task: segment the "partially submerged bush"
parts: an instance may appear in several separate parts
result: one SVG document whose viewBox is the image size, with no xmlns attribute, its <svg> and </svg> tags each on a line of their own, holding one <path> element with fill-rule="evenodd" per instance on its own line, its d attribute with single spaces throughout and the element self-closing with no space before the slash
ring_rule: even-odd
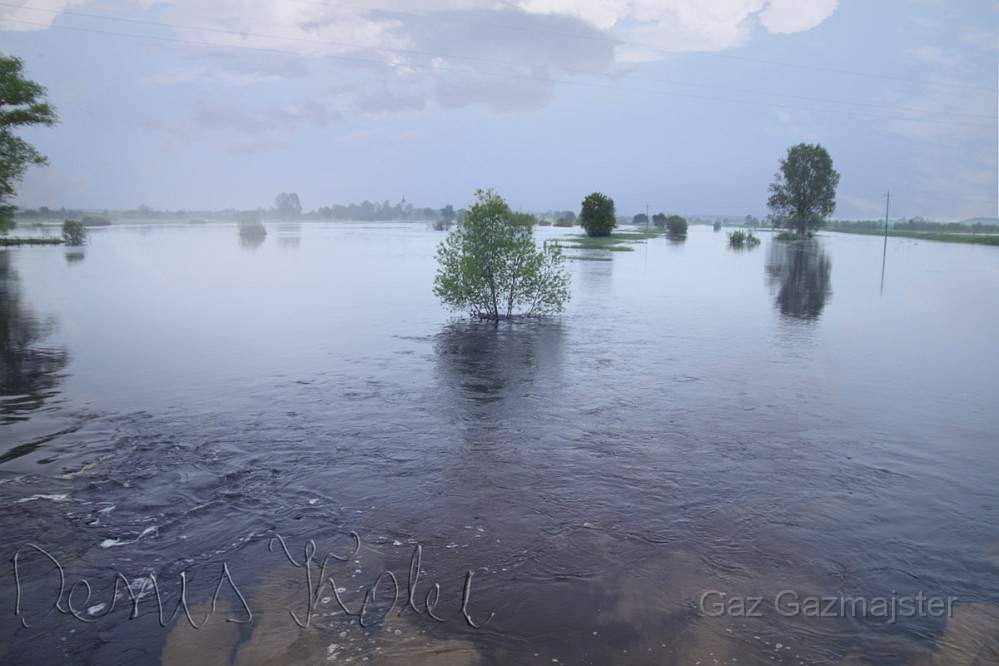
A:
<svg viewBox="0 0 999 666">
<path fill-rule="evenodd" d="M 82 221 L 78 220 L 74 220 L 66 219 L 62 226 L 62 236 L 65 244 L 71 246 L 81 246 L 86 243 L 88 234 Z"/>
<path fill-rule="evenodd" d="M 675 239 L 681 239 L 685 238 L 687 234 L 688 224 L 684 218 L 678 215 L 670 215 L 665 221 L 668 237 Z"/>
<path fill-rule="evenodd" d="M 438 246 L 438 267 L 433 291 L 450 309 L 467 311 L 474 316 L 495 321 L 518 313 L 526 315 L 542 315 L 561 311 L 569 297 L 568 280 L 561 248 L 557 243 L 545 242 L 540 249 L 535 244 L 531 225 L 514 223 L 514 214 L 504 200 L 494 192 L 478 190 L 476 194 L 477 200 L 462 225 L 451 232 L 447 239 Z"/>
<path fill-rule="evenodd" d="M 753 235 L 752 232 L 745 232 L 741 230 L 738 230 L 729 234 L 729 241 L 730 247 L 735 248 L 754 247 L 760 244 L 760 239 Z"/>
</svg>

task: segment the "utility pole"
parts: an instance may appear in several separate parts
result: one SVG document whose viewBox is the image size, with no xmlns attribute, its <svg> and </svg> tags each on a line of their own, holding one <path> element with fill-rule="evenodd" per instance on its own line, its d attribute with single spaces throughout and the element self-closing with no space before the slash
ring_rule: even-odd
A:
<svg viewBox="0 0 999 666">
<path fill-rule="evenodd" d="M 890 196 L 890 190 L 886 194 L 886 208 L 884 232 L 883 253 L 883 258 L 881 280 L 881 290 L 883 293 L 885 271 L 887 244 L 889 218 Z"/>
</svg>

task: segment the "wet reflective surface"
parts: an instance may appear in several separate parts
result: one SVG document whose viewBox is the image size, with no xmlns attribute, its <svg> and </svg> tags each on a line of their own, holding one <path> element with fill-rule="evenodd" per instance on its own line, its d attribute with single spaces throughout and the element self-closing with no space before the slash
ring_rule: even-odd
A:
<svg viewBox="0 0 999 666">
<path fill-rule="evenodd" d="M 734 254 L 711 228 L 693 227 L 682 244 L 656 239 L 629 252 L 576 252 L 600 261 L 572 261 L 573 301 L 560 319 L 492 326 L 449 319 L 431 295 L 434 248 L 443 235 L 419 224 L 271 224 L 250 239 L 233 224 L 96 229 L 84 256 L 70 259 L 61 247 L 0 251 L 3 333 L 0 517 L 5 559 L 29 541 L 44 548 L 64 566 L 67 588 L 86 577 L 72 600 L 83 620 L 51 608 L 59 589 L 59 570 L 38 550 L 20 550 L 20 616 L 13 615 L 18 590 L 10 563 L 0 576 L 0 661 L 7 663 L 342 663 L 586 663 L 997 664 L 999 584 L 999 353 L 999 253 L 993 248 L 889 239 L 885 291 L 880 293 L 881 239 L 830 234 L 812 243 L 776 243 Z M 344 605 L 356 612 L 377 575 L 391 569 L 402 587 L 396 609 L 383 621 L 393 590 L 385 577 L 362 620 L 342 614 L 330 586 L 320 590 L 308 628 L 296 626 L 308 616 L 306 576 L 269 538 L 280 533 L 298 565 L 309 538 L 338 555 L 351 554 L 353 530 L 362 541 L 355 557 L 328 565 Z M 950 617 L 806 616 L 789 612 L 788 600 L 812 596 L 887 597 L 919 595 L 956 597 Z M 183 571 L 189 611 L 198 625 L 210 609 L 224 561 L 243 599 L 223 584 L 209 622 L 195 631 L 177 608 Z M 715 593 L 760 600 L 756 614 L 718 613 Z M 136 620 L 121 583 L 112 613 L 116 570 L 143 596 Z M 410 565 L 416 545 L 422 546 L 421 575 L 408 611 Z M 162 594 L 163 628 L 150 590 L 140 579 L 153 572 Z M 426 612 L 426 594 L 439 582 L 438 622 Z M 476 629 L 460 613 L 468 571 L 473 571 L 466 608 Z"/>
</svg>

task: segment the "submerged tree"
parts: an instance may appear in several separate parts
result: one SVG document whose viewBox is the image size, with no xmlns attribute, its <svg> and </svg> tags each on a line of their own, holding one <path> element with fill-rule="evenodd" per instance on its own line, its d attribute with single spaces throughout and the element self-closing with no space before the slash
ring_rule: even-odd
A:
<svg viewBox="0 0 999 666">
<path fill-rule="evenodd" d="M 610 236 L 612 230 L 616 225 L 615 206 L 613 200 L 602 193 L 594 192 L 583 200 L 579 219 L 580 224 L 584 229 L 589 237 Z"/>
<path fill-rule="evenodd" d="M 82 246 L 87 242 L 88 233 L 82 221 L 66 219 L 61 228 L 64 243 L 69 246 Z"/>
<path fill-rule="evenodd" d="M 780 169 L 771 185 L 768 205 L 775 221 L 803 236 L 822 226 L 826 218 L 834 212 L 836 191 L 840 178 L 827 151 L 820 145 L 802 143 L 789 148 L 787 156 L 780 161 Z"/>
<path fill-rule="evenodd" d="M 20 182 L 30 165 L 43 166 L 48 162 L 35 148 L 12 133 L 16 128 L 34 125 L 52 126 L 57 120 L 56 112 L 44 98 L 46 91 L 44 87 L 22 76 L 23 61 L 19 58 L 0 55 L 0 233 L 4 233 L 12 222 L 15 208 L 9 201 L 14 197 L 16 184 Z"/>
<path fill-rule="evenodd" d="M 664 213 L 660 212 L 653 215 L 652 220 L 655 227 L 660 228 L 664 228 L 666 225 L 667 217 Z"/>
<path fill-rule="evenodd" d="M 685 239 L 687 234 L 688 224 L 686 219 L 678 215 L 673 214 L 667 217 L 665 221 L 665 225 L 667 229 L 667 233 L 669 237 L 676 240 Z"/>
<path fill-rule="evenodd" d="M 290 220 L 297 219 L 303 210 L 297 193 L 286 193 L 282 192 L 277 195 L 275 199 L 275 211 L 280 218 L 284 220 Z"/>
<path fill-rule="evenodd" d="M 491 190 L 478 190 L 476 194 L 477 200 L 460 226 L 453 230 L 437 250 L 438 266 L 433 292 L 451 309 L 467 311 L 474 316 L 495 321 L 518 314 L 531 315 L 549 314 L 561 311 L 569 297 L 568 278 L 561 249 L 557 243 L 544 242 L 540 250 L 535 244 L 531 225 L 515 224 L 513 213 L 505 201 Z"/>
</svg>

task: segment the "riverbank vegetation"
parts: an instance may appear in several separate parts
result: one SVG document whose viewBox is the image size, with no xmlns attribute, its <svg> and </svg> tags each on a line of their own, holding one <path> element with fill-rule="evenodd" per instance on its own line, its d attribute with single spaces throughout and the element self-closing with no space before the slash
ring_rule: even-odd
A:
<svg viewBox="0 0 999 666">
<path fill-rule="evenodd" d="M 0 247 L 36 246 L 61 245 L 64 241 L 60 238 L 51 237 L 45 238 L 33 238 L 0 236 Z"/>
<path fill-rule="evenodd" d="M 16 194 L 16 187 L 22 180 L 29 166 L 43 166 L 47 164 L 47 159 L 30 144 L 14 134 L 16 129 L 38 125 L 53 126 L 57 119 L 54 108 L 45 99 L 46 89 L 37 83 L 23 77 L 23 61 L 17 57 L 0 56 L 0 234 L 4 234 L 12 224 L 15 207 L 11 202 Z"/>
<path fill-rule="evenodd" d="M 903 229 L 890 228 L 886 234 L 891 237 L 895 237 L 944 242 L 999 246 L 999 233 L 981 233 L 977 234 L 958 232 L 932 231 L 911 231 Z M 886 233 L 884 229 L 876 230 L 849 228 L 843 228 L 838 225 L 832 225 L 826 230 L 834 232 L 863 235 L 882 236 Z"/>
</svg>

